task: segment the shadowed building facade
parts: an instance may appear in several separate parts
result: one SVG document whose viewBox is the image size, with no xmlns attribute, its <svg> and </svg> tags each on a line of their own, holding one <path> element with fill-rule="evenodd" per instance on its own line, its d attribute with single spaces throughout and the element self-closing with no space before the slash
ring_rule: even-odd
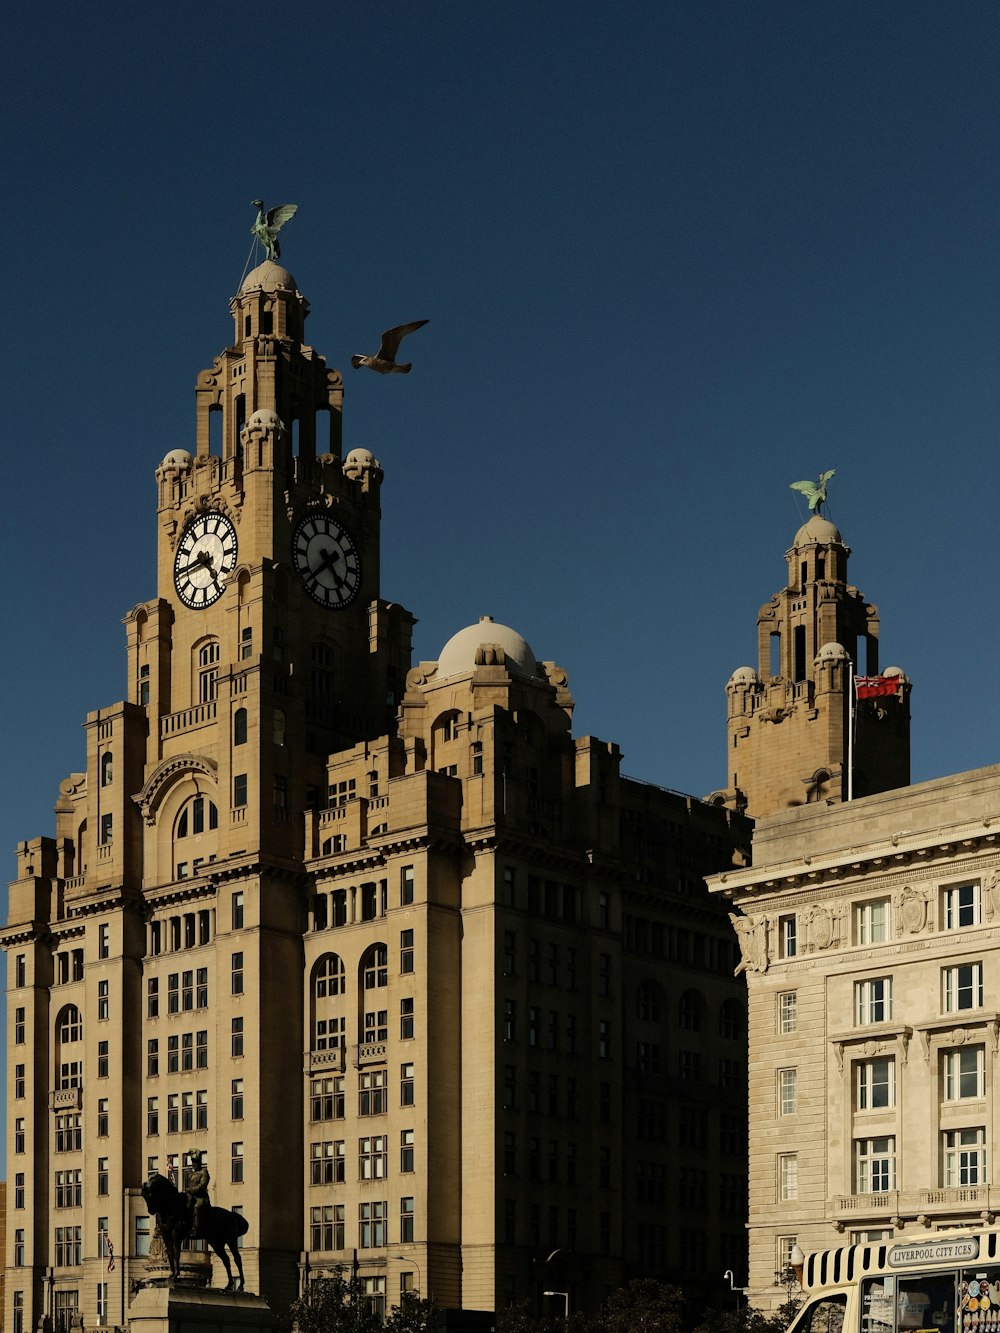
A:
<svg viewBox="0 0 1000 1333">
<path fill-rule="evenodd" d="M 380 596 L 380 465 L 367 449 L 341 450 L 342 379 L 303 339 L 308 306 L 289 271 L 269 260 L 250 273 L 233 302 L 234 341 L 197 380 L 195 450 L 171 450 L 156 471 L 157 596 L 126 616 L 129 699 L 88 715 L 85 765 L 60 785 L 54 835 L 21 843 L 2 941 L 8 955 L 8 1164 L 14 1186 L 7 1244 L 6 1320 L 15 1333 L 80 1312 L 86 1324 L 122 1324 L 131 1282 L 142 1278 L 150 1225 L 138 1189 L 154 1169 L 183 1181 L 190 1151 L 205 1150 L 213 1202 L 245 1212 L 247 1282 L 280 1309 L 313 1277 L 354 1261 L 378 1304 L 414 1288 L 446 1305 L 483 1308 L 557 1289 L 588 1305 L 633 1273 L 683 1276 L 741 1266 L 745 1204 L 745 993 L 724 905 L 707 896 L 703 876 L 730 867 L 749 830 L 740 814 L 622 777 L 617 746 L 571 733 L 572 700 L 563 670 L 536 658 L 523 637 L 487 618 L 453 636 L 436 660 L 410 668 L 411 614 Z"/>
</svg>

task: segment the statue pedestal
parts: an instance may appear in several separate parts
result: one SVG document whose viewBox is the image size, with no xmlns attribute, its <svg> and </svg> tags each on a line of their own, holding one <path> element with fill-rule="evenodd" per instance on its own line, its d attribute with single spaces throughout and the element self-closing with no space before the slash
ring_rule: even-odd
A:
<svg viewBox="0 0 1000 1333">
<path fill-rule="evenodd" d="M 274 1317 L 265 1299 L 250 1293 L 182 1285 L 145 1286 L 137 1292 L 128 1309 L 127 1322 L 131 1333 L 273 1333 Z"/>
</svg>

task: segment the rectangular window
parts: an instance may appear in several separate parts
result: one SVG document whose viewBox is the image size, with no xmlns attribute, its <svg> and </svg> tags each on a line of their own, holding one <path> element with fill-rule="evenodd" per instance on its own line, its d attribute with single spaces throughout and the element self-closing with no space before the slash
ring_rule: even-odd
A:
<svg viewBox="0 0 1000 1333">
<path fill-rule="evenodd" d="M 400 941 L 400 971 L 404 974 L 412 973 L 414 969 L 414 933 L 412 929 L 408 929 L 401 932 Z"/>
<path fill-rule="evenodd" d="M 797 1029 L 797 992 L 793 991 L 778 993 L 778 1031 L 782 1034 L 794 1033 Z"/>
<path fill-rule="evenodd" d="M 311 1184 L 318 1185 L 345 1182 L 346 1176 L 345 1141 L 326 1141 L 310 1144 L 310 1174 Z"/>
<path fill-rule="evenodd" d="M 192 1070 L 194 1066 L 194 1034 L 190 1032 L 182 1034 L 181 1045 L 181 1069 L 186 1072 Z"/>
<path fill-rule="evenodd" d="M 107 1137 L 109 1134 L 109 1098 L 99 1098 L 97 1104 L 97 1137 Z"/>
<path fill-rule="evenodd" d="M 610 1058 L 611 1025 L 609 1020 L 599 1020 L 598 1049 L 598 1057 L 603 1060 Z"/>
<path fill-rule="evenodd" d="M 196 1105 L 195 1128 L 199 1130 L 207 1130 L 208 1126 L 208 1090 L 198 1090 L 196 1093 Z"/>
<path fill-rule="evenodd" d="M 208 1068 L 208 1034 L 207 1030 L 201 1030 L 196 1033 L 195 1060 L 195 1067 L 201 1069 Z"/>
<path fill-rule="evenodd" d="M 179 1072 L 179 1052 L 180 1034 L 171 1034 L 167 1039 L 167 1073 L 175 1073 Z"/>
<path fill-rule="evenodd" d="M 198 1009 L 204 1009 L 208 1008 L 208 969 L 203 967 L 196 970 L 196 1003 L 195 1007 Z"/>
<path fill-rule="evenodd" d="M 180 1012 L 180 975 L 175 973 L 168 975 L 168 1013 L 172 1014 Z"/>
<path fill-rule="evenodd" d="M 984 1127 L 948 1131 L 943 1136 L 943 1183 L 945 1187 L 980 1185 L 986 1183 L 986 1152 Z"/>
<path fill-rule="evenodd" d="M 981 899 L 979 882 L 956 886 L 950 886 L 944 890 L 944 927 L 949 930 L 981 925 Z"/>
<path fill-rule="evenodd" d="M 983 1005 L 983 970 L 981 961 L 943 969 L 942 1001 L 944 1012 L 950 1012 L 979 1008 Z"/>
<path fill-rule="evenodd" d="M 147 981 L 147 1017 L 152 1018 L 157 1017 L 159 1012 L 159 993 L 158 978 L 154 977 L 149 977 Z"/>
<path fill-rule="evenodd" d="M 15 956 L 15 987 L 22 988 L 26 985 L 26 955 L 22 953 Z"/>
<path fill-rule="evenodd" d="M 414 1063 L 405 1063 L 401 1065 L 400 1090 L 400 1106 L 412 1106 L 414 1102 Z"/>
<path fill-rule="evenodd" d="M 19 1228 L 14 1231 L 14 1266 L 19 1267 L 24 1266 L 25 1260 L 25 1229 Z"/>
<path fill-rule="evenodd" d="M 15 1173 L 14 1204 L 14 1209 L 23 1209 L 25 1206 L 25 1172 Z"/>
<path fill-rule="evenodd" d="M 310 1118 L 313 1123 L 329 1120 L 345 1118 L 345 1104 L 344 1075 L 312 1079 L 310 1093 Z"/>
<path fill-rule="evenodd" d="M 795 915 L 785 915 L 778 918 L 778 935 L 779 957 L 784 958 L 790 958 L 795 956 L 797 952 L 797 923 Z"/>
<path fill-rule="evenodd" d="M 137 1257 L 148 1256 L 150 1248 L 151 1230 L 152 1219 L 149 1215 L 138 1214 L 135 1218 L 134 1253 Z"/>
<path fill-rule="evenodd" d="M 109 1158 L 100 1156 L 97 1160 L 97 1194 L 100 1196 L 109 1194 Z"/>
<path fill-rule="evenodd" d="M 384 1114 L 387 1110 L 387 1070 L 375 1070 L 361 1073 L 359 1080 L 359 1114 L 363 1116 Z"/>
<path fill-rule="evenodd" d="M 231 1028 L 231 1055 L 236 1058 L 244 1056 L 244 1020 L 242 1016 L 237 1016 L 232 1019 Z"/>
<path fill-rule="evenodd" d="M 105 959 L 110 956 L 110 924 L 101 924 L 98 928 L 98 958 Z"/>
<path fill-rule="evenodd" d="M 104 814 L 100 816 L 99 835 L 99 840 L 102 845 L 106 845 L 112 843 L 113 827 L 113 818 L 112 814 Z"/>
<path fill-rule="evenodd" d="M 107 1021 L 109 1018 L 109 984 L 108 980 L 102 980 L 98 982 L 97 1021 Z"/>
<path fill-rule="evenodd" d="M 400 1038 L 405 1040 L 414 1038 L 414 1001 L 412 997 L 402 997 L 400 1003 Z"/>
<path fill-rule="evenodd" d="M 244 893 L 242 891 L 233 893 L 231 903 L 231 908 L 232 930 L 242 929 L 244 925 Z"/>
<path fill-rule="evenodd" d="M 887 942 L 890 937 L 890 900 L 888 898 L 856 904 L 854 913 L 855 943 L 859 945 L 869 945 Z"/>
<path fill-rule="evenodd" d="M 14 1150 L 17 1155 L 25 1152 L 25 1121 L 24 1117 L 17 1117 L 15 1121 Z M 66 1150 L 60 1143 L 61 1121 L 65 1121 L 69 1117 L 59 1116 L 57 1122 L 56 1152 Z"/>
<path fill-rule="evenodd" d="M 154 1096 L 147 1098 L 147 1136 L 152 1137 L 158 1136 L 159 1131 L 159 1120 L 158 1116 L 159 1102 L 159 1098 Z"/>
<path fill-rule="evenodd" d="M 231 1183 L 243 1183 L 244 1179 L 244 1145 L 242 1141 L 238 1141 L 231 1144 Z"/>
<path fill-rule="evenodd" d="M 359 1139 L 359 1180 L 385 1179 L 387 1167 L 387 1137 L 383 1135 L 366 1136 Z"/>
<path fill-rule="evenodd" d="M 244 1083 L 243 1079 L 233 1079 L 231 1082 L 231 1119 L 236 1120 L 242 1120 L 244 1117 Z"/>
<path fill-rule="evenodd" d="M 985 1094 L 985 1048 L 980 1045 L 955 1049 L 944 1053 L 944 1099 L 950 1101 L 971 1098 L 982 1098 Z"/>
<path fill-rule="evenodd" d="M 413 866 L 404 866 L 401 868 L 400 891 L 400 901 L 401 905 L 408 905 L 413 903 L 414 899 L 414 870 Z"/>
<path fill-rule="evenodd" d="M 856 1165 L 856 1193 L 879 1193 L 895 1189 L 895 1138 L 890 1136 L 858 1140 L 855 1145 Z"/>
<path fill-rule="evenodd" d="M 856 1063 L 856 1106 L 859 1111 L 887 1108 L 895 1106 L 895 1060 L 890 1057 L 865 1060 Z"/>
<path fill-rule="evenodd" d="M 778 1200 L 783 1201 L 794 1200 L 798 1198 L 798 1159 L 795 1153 L 778 1155 Z"/>
<path fill-rule="evenodd" d="M 26 1094 L 26 1080 L 25 1071 L 26 1067 L 24 1063 L 15 1065 L 14 1092 L 14 1099 L 23 1099 Z"/>
<path fill-rule="evenodd" d="M 401 1243 L 411 1243 L 414 1239 L 414 1199 L 411 1195 L 400 1199 L 400 1229 L 399 1238 Z"/>
<path fill-rule="evenodd" d="M 233 806 L 236 808 L 246 806 L 248 790 L 247 783 L 247 774 L 242 774 L 234 775 L 233 780 Z"/>
<path fill-rule="evenodd" d="M 785 1068 L 778 1070 L 778 1106 L 780 1116 L 795 1114 L 797 1110 L 797 1068 Z"/>
<path fill-rule="evenodd" d="M 244 989 L 244 956 L 242 950 L 232 954 L 231 969 L 231 993 L 234 995 L 242 994 Z"/>
<path fill-rule="evenodd" d="M 313 1250 L 343 1250 L 345 1241 L 344 1223 L 345 1207 L 342 1203 L 338 1205 L 325 1205 L 311 1208 L 310 1221 L 310 1245 Z"/>
<path fill-rule="evenodd" d="M 387 1207 L 385 1202 L 370 1201 L 359 1204 L 359 1248 L 378 1248 L 385 1246 L 385 1222 Z"/>
<path fill-rule="evenodd" d="M 97 1074 L 97 1078 L 105 1078 L 109 1077 L 109 1045 L 108 1041 L 98 1041 Z"/>
<path fill-rule="evenodd" d="M 865 1025 L 892 1021 L 892 977 L 866 979 L 855 984 L 855 1008 L 857 1025 Z"/>
<path fill-rule="evenodd" d="M 25 1043 L 26 1018 L 26 1011 L 25 1007 L 17 1007 L 15 1010 L 14 1033 L 14 1043 L 18 1045 Z"/>
<path fill-rule="evenodd" d="M 147 1040 L 147 1077 L 151 1078 L 159 1076 L 159 1042 L 156 1038 Z"/>
<path fill-rule="evenodd" d="M 414 1131 L 410 1129 L 405 1129 L 400 1132 L 400 1173 L 409 1173 L 414 1171 Z"/>
</svg>

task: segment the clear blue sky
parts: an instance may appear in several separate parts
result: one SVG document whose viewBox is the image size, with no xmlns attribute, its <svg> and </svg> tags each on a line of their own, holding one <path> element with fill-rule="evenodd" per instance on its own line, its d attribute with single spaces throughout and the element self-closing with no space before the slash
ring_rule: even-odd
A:
<svg viewBox="0 0 1000 1333">
<path fill-rule="evenodd" d="M 194 377 L 231 338 L 228 304 L 249 253 L 252 197 L 301 205 L 283 235 L 284 258 L 313 307 L 308 337 L 346 376 L 345 443 L 371 448 L 385 467 L 383 593 L 419 616 L 415 658 L 434 658 L 450 634 L 485 613 L 519 628 L 539 655 L 564 665 L 577 701 L 576 729 L 620 742 L 626 773 L 703 795 L 726 781 L 724 681 L 754 654 L 756 609 L 784 582 L 784 553 L 805 513 L 787 483 L 836 467 L 829 511 L 854 551 L 850 576 L 882 612 L 883 662 L 912 675 L 914 780 L 999 760 L 995 548 L 998 399 L 998 7 L 995 3 L 825 0 L 360 4 L 80 6 L 57 1 L 32 15 L 24 5 L 8 14 L 1 81 L 6 270 L 3 350 L 5 522 L 0 529 L 3 624 L 0 697 L 5 779 L 0 822 L 5 881 L 17 839 L 51 832 L 58 781 L 83 763 L 83 715 L 125 695 L 123 614 L 154 594 L 155 468 L 167 449 L 192 446 Z M 373 350 L 383 327 L 419 317 L 432 321 L 404 346 L 416 367 L 407 379 L 351 371 L 350 353 Z"/>
</svg>

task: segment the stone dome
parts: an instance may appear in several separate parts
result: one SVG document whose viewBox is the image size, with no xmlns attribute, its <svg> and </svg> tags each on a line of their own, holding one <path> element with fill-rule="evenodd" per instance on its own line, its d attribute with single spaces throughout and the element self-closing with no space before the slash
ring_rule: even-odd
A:
<svg viewBox="0 0 1000 1333">
<path fill-rule="evenodd" d="M 344 471 L 349 474 L 371 468 L 379 468 L 379 462 L 369 450 L 362 448 L 354 448 L 349 452 L 344 461 Z"/>
<path fill-rule="evenodd" d="M 183 449 L 175 449 L 168 452 L 162 462 L 161 466 L 166 467 L 172 467 L 187 468 L 191 467 L 193 460 L 191 453 Z"/>
<path fill-rule="evenodd" d="M 298 290 L 296 280 L 288 270 L 271 260 L 266 260 L 248 274 L 240 288 L 241 295 L 257 288 L 268 292 L 283 288 L 294 292 Z"/>
<path fill-rule="evenodd" d="M 845 648 L 840 644 L 836 642 L 832 642 L 821 646 L 814 660 L 818 663 L 848 660 L 848 654 Z"/>
<path fill-rule="evenodd" d="M 903 681 L 908 680 L 903 670 L 897 666 L 888 666 L 880 674 L 885 678 L 897 678 Z"/>
<path fill-rule="evenodd" d="M 493 621 L 491 617 L 485 616 L 477 623 L 460 630 L 444 645 L 438 660 L 438 679 L 472 671 L 477 664 L 477 654 L 481 645 L 498 645 L 503 651 L 506 666 L 523 675 L 536 676 L 540 674 L 535 656 L 526 640 L 512 628 Z"/>
<path fill-rule="evenodd" d="M 823 544 L 838 543 L 843 544 L 842 536 L 836 526 L 826 518 L 818 514 L 814 514 L 797 532 L 793 541 L 793 546 L 797 547 L 810 544 Z"/>
<path fill-rule="evenodd" d="M 271 409 L 262 408 L 257 410 L 250 416 L 245 424 L 249 427 L 257 425 L 267 428 L 283 429 L 283 424 L 275 412 Z"/>
<path fill-rule="evenodd" d="M 757 672 L 751 666 L 740 666 L 732 675 L 727 683 L 727 688 L 734 686 L 752 686 L 760 683 L 760 679 Z"/>
</svg>

